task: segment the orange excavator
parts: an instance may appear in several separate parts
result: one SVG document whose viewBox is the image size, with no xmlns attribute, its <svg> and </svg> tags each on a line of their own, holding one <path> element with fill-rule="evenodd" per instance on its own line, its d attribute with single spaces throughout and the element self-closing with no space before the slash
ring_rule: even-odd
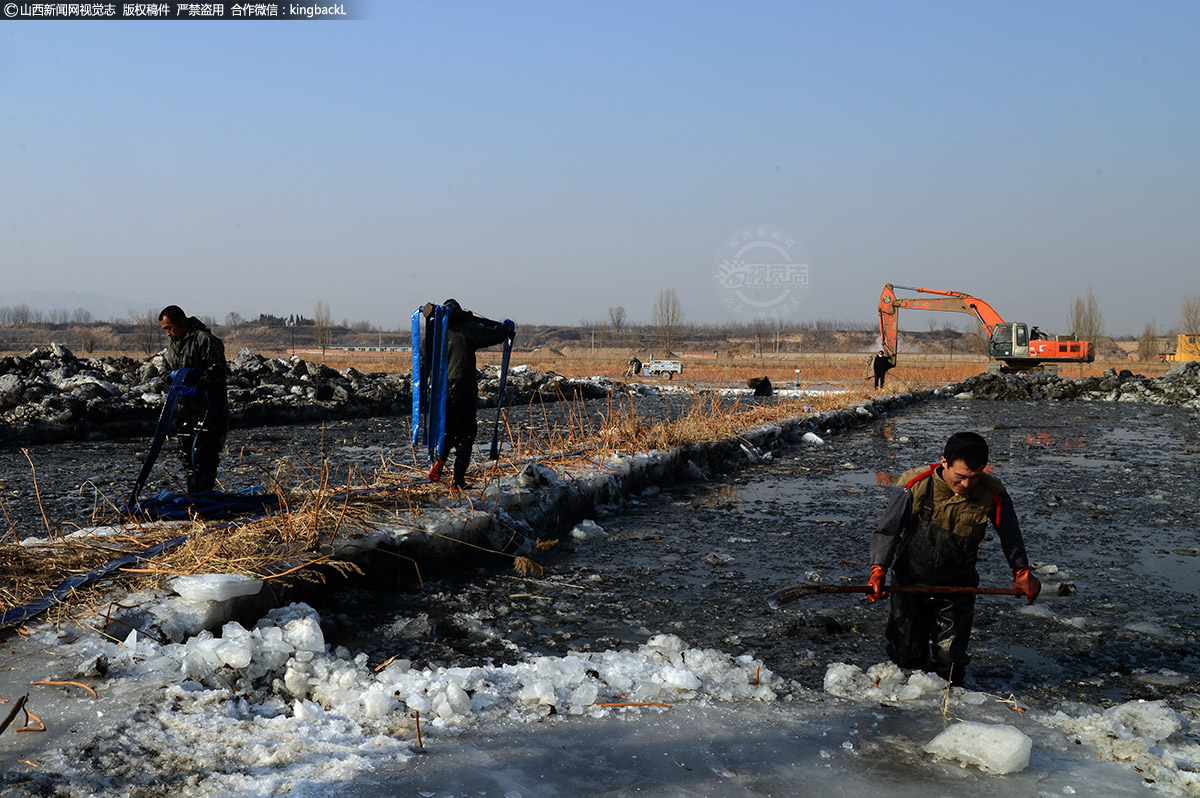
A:
<svg viewBox="0 0 1200 798">
<path fill-rule="evenodd" d="M 879 305 L 881 342 L 884 355 L 895 365 L 898 352 L 898 310 L 904 308 L 965 313 L 976 318 L 986 329 L 989 337 L 988 355 L 997 362 L 989 367 L 989 371 L 1021 372 L 1034 371 L 1054 372 L 1055 364 L 1092 362 L 1095 358 L 1094 347 L 1090 342 L 1077 340 L 1072 336 L 1047 336 L 1036 327 L 1030 328 L 1025 322 L 1006 322 L 986 301 L 964 293 L 905 286 L 894 286 L 889 283 L 882 290 Z M 937 297 L 896 297 L 896 289 L 932 295 Z"/>
</svg>

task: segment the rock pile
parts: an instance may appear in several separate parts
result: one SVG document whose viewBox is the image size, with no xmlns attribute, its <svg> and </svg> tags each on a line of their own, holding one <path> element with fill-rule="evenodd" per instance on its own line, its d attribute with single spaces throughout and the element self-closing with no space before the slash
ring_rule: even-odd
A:
<svg viewBox="0 0 1200 798">
<path fill-rule="evenodd" d="M 130 358 L 77 358 L 68 348 L 54 344 L 31 351 L 28 355 L 0 357 L 0 445 L 150 435 L 160 413 L 170 379 L 161 354 L 142 360 Z M 296 358 L 266 358 L 243 348 L 231 363 L 228 379 L 231 424 L 242 427 L 271 425 L 339 418 L 403 415 L 411 409 L 411 377 L 407 374 L 362 373 L 351 367 L 340 371 Z M 637 391 L 641 388 L 600 378 L 578 381 L 520 366 L 511 369 L 506 389 L 505 404 L 530 401 L 535 396 L 547 401 L 576 397 L 599 398 L 618 386 Z M 480 372 L 480 407 L 495 406 L 499 385 L 498 367 L 488 366 Z"/>
<path fill-rule="evenodd" d="M 1123 370 L 1107 369 L 1103 376 L 1072 379 L 1058 376 L 1003 374 L 985 374 L 969 378 L 952 387 L 953 392 L 961 399 L 1014 400 L 1063 400 L 1135 402 L 1200 409 L 1200 363 L 1190 362 L 1175 367 L 1159 377 L 1153 378 Z"/>
</svg>

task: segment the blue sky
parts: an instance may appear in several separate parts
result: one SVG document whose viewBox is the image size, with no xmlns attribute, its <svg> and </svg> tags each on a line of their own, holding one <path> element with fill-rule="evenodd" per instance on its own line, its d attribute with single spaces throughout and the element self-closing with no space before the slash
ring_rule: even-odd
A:
<svg viewBox="0 0 1200 798">
<path fill-rule="evenodd" d="M 1153 318 L 1162 329 L 1177 321 L 1183 295 L 1200 292 L 1200 47 L 1200 5 L 1192 2 L 818 3 L 611 2 L 595 3 L 360 0 L 363 20 L 298 22 L 0 22 L 0 245 L 5 291 L 73 289 L 116 297 L 141 307 L 176 303 L 198 315 L 311 313 L 319 300 L 338 318 L 397 328 L 418 304 L 451 296 L 484 315 L 538 324 L 603 320 L 619 304 L 634 321 L 648 321 L 659 290 L 674 288 L 689 322 L 744 321 L 724 303 L 712 280 L 729 236 L 759 223 L 783 230 L 801 244 L 811 286 L 787 320 L 871 319 L 884 282 L 965 291 L 986 299 L 1004 316 L 1063 333 L 1071 301 L 1092 289 L 1110 334 L 1137 333 Z M 901 325 L 918 329 L 958 318 L 912 311 Z"/>
</svg>

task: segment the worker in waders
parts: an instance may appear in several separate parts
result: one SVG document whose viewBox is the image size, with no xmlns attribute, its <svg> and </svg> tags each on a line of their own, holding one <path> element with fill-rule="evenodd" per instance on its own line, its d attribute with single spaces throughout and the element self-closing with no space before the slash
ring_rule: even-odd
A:
<svg viewBox="0 0 1200 798">
<path fill-rule="evenodd" d="M 986 441 L 974 432 L 957 432 L 947 440 L 940 463 L 904 472 L 871 540 L 868 598 L 872 601 L 889 595 L 884 583 L 890 566 L 894 585 L 922 585 L 979 586 L 979 575 L 975 567 L 979 548 L 989 523 L 995 527 L 1014 578 L 1013 587 L 1022 591 L 1031 605 L 1041 589 L 1039 581 L 1032 575 L 1013 503 L 1000 480 L 983 472 L 990 456 Z M 899 667 L 932 671 L 956 685 L 961 685 L 970 659 L 967 653 L 974 613 L 974 595 L 892 593 L 886 633 L 888 655 Z"/>
<path fill-rule="evenodd" d="M 893 359 L 885 355 L 884 351 L 880 350 L 872 359 L 872 368 L 874 376 L 874 389 L 883 389 L 887 372 L 895 366 Z"/>
<path fill-rule="evenodd" d="M 440 481 L 445 462 L 452 448 L 455 452 L 452 486 L 460 489 L 466 486 L 465 478 L 477 432 L 478 376 L 476 350 L 499 344 L 514 335 L 515 326 L 511 321 L 497 322 L 474 314 L 462 308 L 455 299 L 447 299 L 442 305 L 448 309 L 447 336 L 445 441 L 441 458 L 435 461 L 429 475 L 430 482 Z M 435 305 L 428 303 L 422 309 L 422 314 L 428 319 L 433 313 Z M 429 353 L 424 352 L 422 362 L 430 362 Z M 426 349 L 432 344 L 428 336 L 423 345 Z"/>
<path fill-rule="evenodd" d="M 195 317 L 190 317 L 176 304 L 162 309 L 159 317 L 160 325 L 170 340 L 163 356 L 173 377 L 179 369 L 187 369 L 175 408 L 173 428 L 186 476 L 186 490 L 189 495 L 214 489 L 221 450 L 224 446 L 228 428 L 227 369 L 223 344 L 204 323 Z"/>
</svg>

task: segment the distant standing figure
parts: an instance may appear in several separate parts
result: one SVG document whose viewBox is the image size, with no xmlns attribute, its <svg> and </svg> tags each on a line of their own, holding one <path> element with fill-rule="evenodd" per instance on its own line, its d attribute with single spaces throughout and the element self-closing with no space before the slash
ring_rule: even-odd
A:
<svg viewBox="0 0 1200 798">
<path fill-rule="evenodd" d="M 217 468 L 228 430 L 227 365 L 222 341 L 213 334 L 208 326 L 195 317 L 190 317 L 176 304 L 163 309 L 159 316 L 160 326 L 170 339 L 163 356 L 173 376 L 180 369 L 189 369 L 179 393 L 173 424 L 174 431 L 179 443 L 179 454 L 185 470 L 188 494 L 214 490 Z"/>
<path fill-rule="evenodd" d="M 891 369 L 894 365 L 891 359 L 881 349 L 873 359 L 874 387 L 877 389 L 883 388 L 887 371 Z"/>
<path fill-rule="evenodd" d="M 455 452 L 452 485 L 457 488 L 465 487 L 465 475 L 468 469 L 472 450 L 477 434 L 478 374 L 476 356 L 476 350 L 501 343 L 514 334 L 515 326 L 511 321 L 497 322 L 474 314 L 462 308 L 455 299 L 447 299 L 442 305 L 448 308 L 447 391 L 444 452 L 447 457 L 452 448 Z M 430 481 L 439 481 L 445 464 L 444 458 L 434 462 L 429 475 Z M 428 302 L 421 310 L 427 320 L 433 313 L 434 305 Z M 423 353 L 423 361 L 428 362 L 428 353 Z M 427 336 L 424 346 L 428 347 L 430 342 Z"/>
<path fill-rule="evenodd" d="M 771 381 L 765 376 L 761 378 L 750 378 L 747 382 L 748 386 L 753 390 L 753 395 L 757 397 L 768 397 L 773 395 L 773 387 Z"/>
</svg>

